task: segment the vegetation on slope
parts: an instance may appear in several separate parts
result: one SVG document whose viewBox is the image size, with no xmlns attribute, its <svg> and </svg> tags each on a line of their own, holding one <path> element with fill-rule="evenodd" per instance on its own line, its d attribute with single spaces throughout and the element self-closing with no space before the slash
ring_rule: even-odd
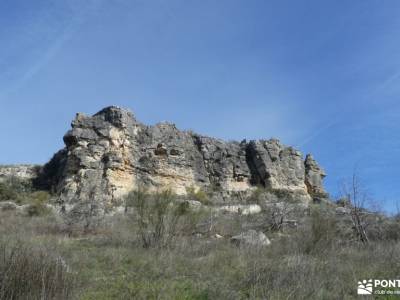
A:
<svg viewBox="0 0 400 300">
<path fill-rule="evenodd" d="M 373 222 L 367 228 L 369 243 L 361 243 L 352 227 L 351 219 L 337 216 L 331 204 L 313 204 L 296 226 L 283 226 L 279 228 L 271 226 L 271 213 L 267 210 L 257 215 L 221 214 L 217 218 L 207 206 L 195 211 L 170 193 L 151 195 L 145 193 L 132 194 L 128 198 L 126 213 L 106 217 L 90 231 L 79 230 L 76 226 L 73 231 L 62 219 L 52 215 L 26 216 L 9 211 L 0 212 L 0 299 L 213 299 L 356 299 L 357 280 L 368 278 L 397 278 L 400 264 L 396 254 L 400 252 L 400 220 L 393 218 L 385 218 L 374 215 Z M 268 247 L 238 246 L 230 242 L 230 236 L 251 227 L 266 233 L 272 242 Z"/>
</svg>

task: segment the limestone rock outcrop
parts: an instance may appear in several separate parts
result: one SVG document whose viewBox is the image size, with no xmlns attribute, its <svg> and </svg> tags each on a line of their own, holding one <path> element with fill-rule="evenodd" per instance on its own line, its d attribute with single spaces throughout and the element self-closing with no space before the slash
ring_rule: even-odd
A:
<svg viewBox="0 0 400 300">
<path fill-rule="evenodd" d="M 253 171 L 252 173 L 254 182 L 273 189 L 280 189 L 301 192 L 306 192 L 305 177 L 305 168 L 303 158 L 301 153 L 293 148 L 284 146 L 276 139 L 267 140 L 251 141 L 248 146 L 249 150 L 248 157 L 249 166 Z"/>
<path fill-rule="evenodd" d="M 238 235 L 234 236 L 231 238 L 231 242 L 239 246 L 252 246 L 250 247 L 259 246 L 267 246 L 271 244 L 271 242 L 265 234 L 259 231 L 253 230 L 252 229 L 245 232 L 243 232 Z"/>
<path fill-rule="evenodd" d="M 31 180 L 37 177 L 38 173 L 40 169 L 40 166 L 34 165 L 16 165 L 12 166 L 0 166 L 0 181 L 2 181 L 8 178 L 15 177 L 16 177 L 23 180 Z"/>
<path fill-rule="evenodd" d="M 326 197 L 327 195 L 323 187 L 323 180 L 326 176 L 325 172 L 318 164 L 314 159 L 310 153 L 306 157 L 304 164 L 305 166 L 305 181 L 309 194 L 314 197 Z"/>
<path fill-rule="evenodd" d="M 323 171 L 310 156 L 304 161 L 301 153 L 293 148 L 285 146 L 275 139 L 254 141 L 228 142 L 186 131 L 178 130 L 174 124 L 160 123 L 153 126 L 147 126 L 139 122 L 130 111 L 112 105 L 91 116 L 78 113 L 72 123 L 72 128 L 64 136 L 65 148 L 56 154 L 50 162 L 43 167 L 38 182 L 49 187 L 59 195 L 60 203 L 68 210 L 83 199 L 95 198 L 100 199 L 105 208 L 111 207 L 118 202 L 121 197 L 140 186 L 145 186 L 151 191 L 168 188 L 178 194 L 185 194 L 188 189 L 206 189 L 211 188 L 227 193 L 245 191 L 260 186 L 297 193 L 306 200 L 318 193 L 325 193 L 322 185 Z"/>
</svg>

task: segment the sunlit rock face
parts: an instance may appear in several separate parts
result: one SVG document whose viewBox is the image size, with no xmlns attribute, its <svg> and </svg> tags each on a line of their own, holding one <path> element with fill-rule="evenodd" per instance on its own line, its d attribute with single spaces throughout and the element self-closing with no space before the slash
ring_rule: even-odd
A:
<svg viewBox="0 0 400 300">
<path fill-rule="evenodd" d="M 302 154 L 298 151 L 291 147 L 287 147 L 283 145 L 276 139 L 269 140 L 251 141 L 248 146 L 249 151 L 248 156 L 249 165 L 252 166 L 254 181 L 272 189 L 278 189 L 294 191 L 301 193 L 306 193 L 307 189 L 305 183 L 305 169 Z"/>
<path fill-rule="evenodd" d="M 307 188 L 308 193 L 314 197 L 326 197 L 327 195 L 323 187 L 323 180 L 326 176 L 325 172 L 314 159 L 311 154 L 307 154 L 305 161 L 305 170 L 306 174 L 305 181 Z"/>
<path fill-rule="evenodd" d="M 0 182 L 10 178 L 16 177 L 22 180 L 31 180 L 37 177 L 38 173 L 40 169 L 40 166 L 36 165 L 11 165 L 7 166 L 0 166 Z"/>
<path fill-rule="evenodd" d="M 153 126 L 147 126 L 138 122 L 130 111 L 112 105 L 91 116 L 78 113 L 72 123 L 72 128 L 64 136 L 65 148 L 58 153 L 54 157 L 41 171 L 41 181 L 50 186 L 60 197 L 61 204 L 68 208 L 88 199 L 97 199 L 105 208 L 113 206 L 128 192 L 143 186 L 150 191 L 169 189 L 178 194 L 186 194 L 188 189 L 213 188 L 225 193 L 247 191 L 257 186 L 297 193 L 303 201 L 309 201 L 316 192 L 324 192 L 322 184 L 323 172 L 310 156 L 305 162 L 301 153 L 291 147 L 284 146 L 277 139 L 253 141 L 228 142 L 187 131 L 178 130 L 174 124 L 160 123 Z"/>
</svg>

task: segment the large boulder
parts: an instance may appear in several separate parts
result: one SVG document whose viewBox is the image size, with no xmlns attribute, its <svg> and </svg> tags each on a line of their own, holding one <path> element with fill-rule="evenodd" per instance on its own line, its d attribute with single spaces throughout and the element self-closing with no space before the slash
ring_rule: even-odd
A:
<svg viewBox="0 0 400 300">
<path fill-rule="evenodd" d="M 234 213 L 241 215 L 251 215 L 261 213 L 262 209 L 260 205 L 256 204 L 246 204 L 248 205 L 242 204 L 233 204 L 229 205 L 226 205 L 214 208 L 217 212 Z"/>
<path fill-rule="evenodd" d="M 271 244 L 270 240 L 269 240 L 265 234 L 259 231 L 253 230 L 248 230 L 248 231 L 241 233 L 238 235 L 234 236 L 231 238 L 231 242 L 239 246 L 267 246 Z"/>
</svg>

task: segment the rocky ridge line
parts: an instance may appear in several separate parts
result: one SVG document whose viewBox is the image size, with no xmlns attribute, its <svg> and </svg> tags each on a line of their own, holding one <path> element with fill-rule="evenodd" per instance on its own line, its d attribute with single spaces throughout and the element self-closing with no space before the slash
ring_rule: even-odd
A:
<svg viewBox="0 0 400 300">
<path fill-rule="evenodd" d="M 186 131 L 178 130 L 173 123 L 160 123 L 153 126 L 147 126 L 139 122 L 130 111 L 111 105 L 90 117 L 79 112 L 71 124 L 71 129 L 64 136 L 65 148 L 61 150 L 39 171 L 39 175 L 34 179 L 37 185 L 53 191 L 58 197 L 60 203 L 66 211 L 70 211 L 86 200 L 95 199 L 106 209 L 115 206 L 124 195 L 140 186 L 144 186 L 151 191 L 167 188 L 180 195 L 186 194 L 187 190 L 212 189 L 219 192 L 222 198 L 233 193 L 248 192 L 259 186 L 274 190 L 283 190 L 293 194 L 303 202 L 310 202 L 313 198 L 327 196 L 322 184 L 325 173 L 311 155 L 307 155 L 305 160 L 300 152 L 292 147 L 285 146 L 276 139 L 238 142 L 221 140 Z"/>
</svg>

